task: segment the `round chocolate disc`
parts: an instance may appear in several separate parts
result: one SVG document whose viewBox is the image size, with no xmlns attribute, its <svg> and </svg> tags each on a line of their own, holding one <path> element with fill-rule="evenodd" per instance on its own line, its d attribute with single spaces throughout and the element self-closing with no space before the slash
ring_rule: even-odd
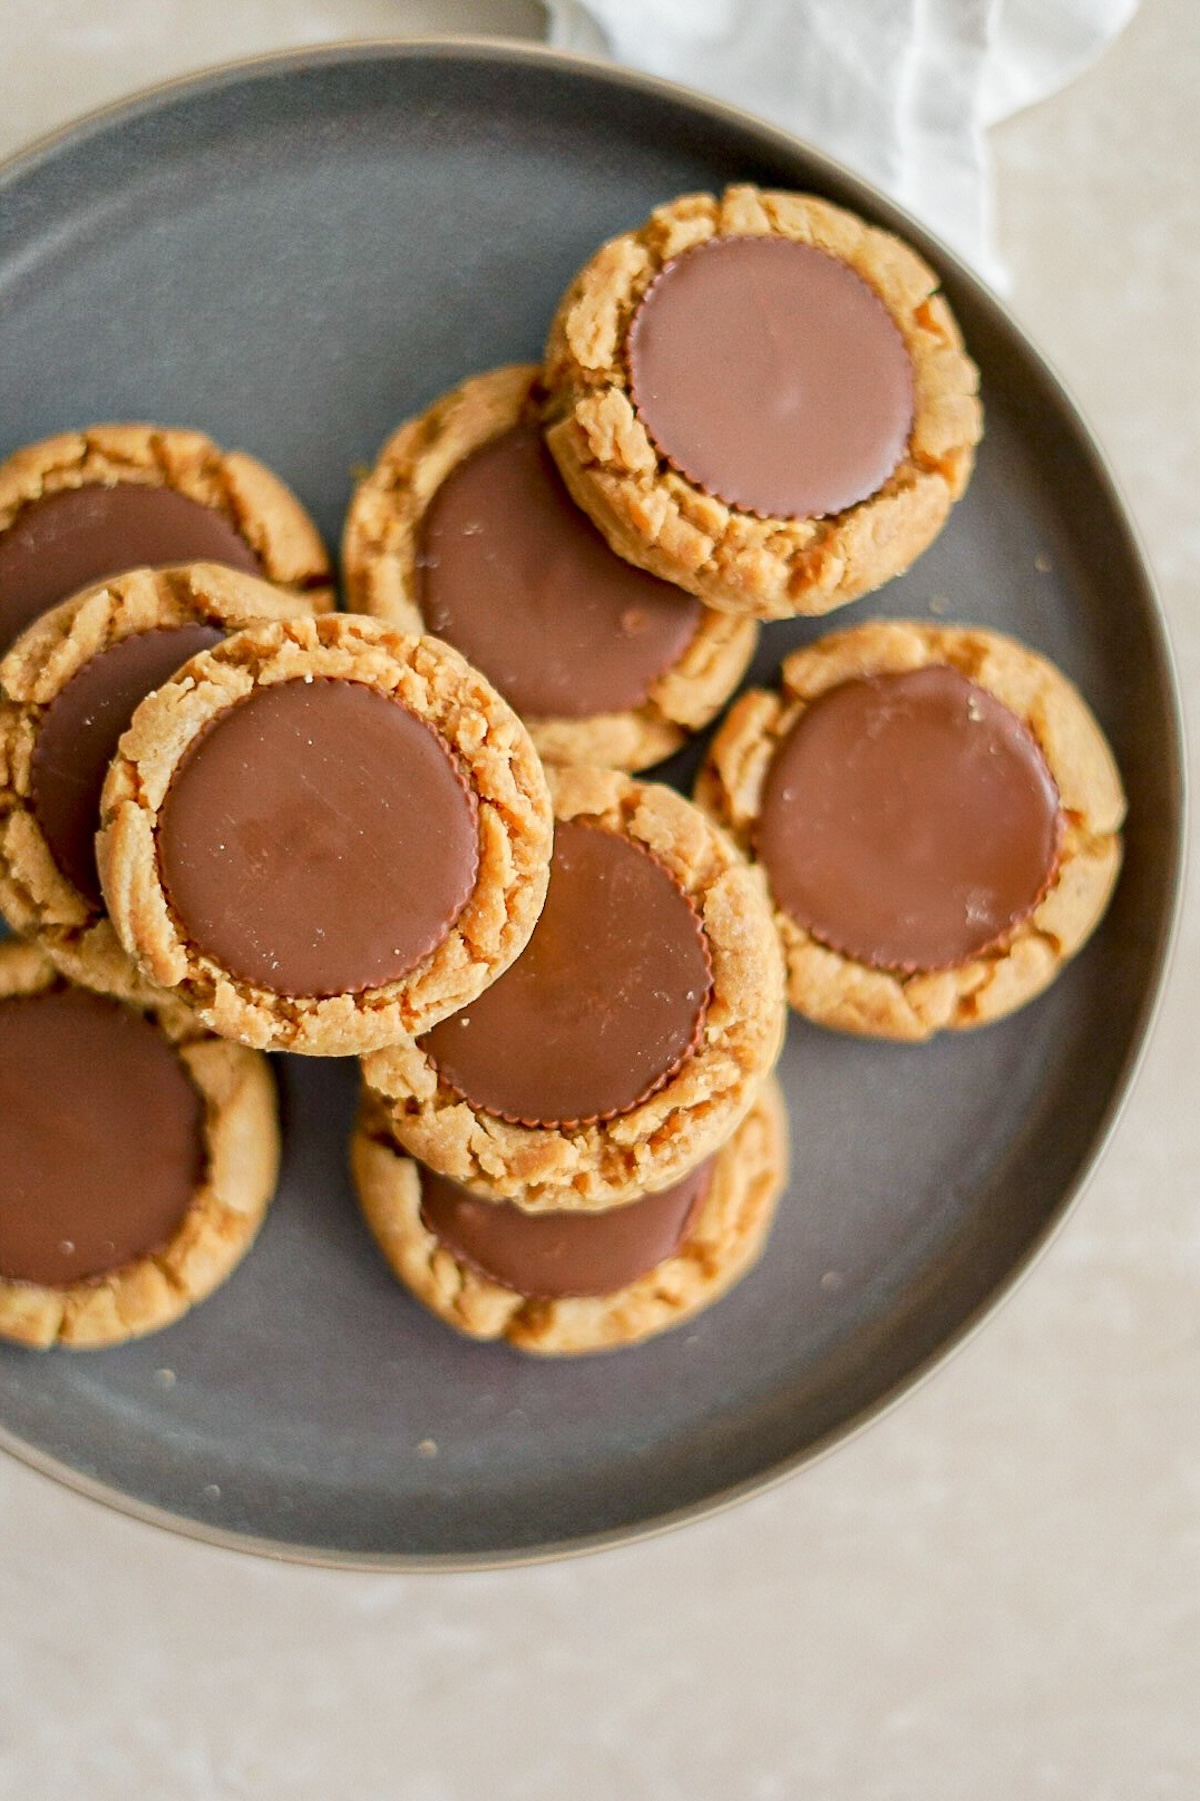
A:
<svg viewBox="0 0 1200 1801">
<path fill-rule="evenodd" d="M 635 408 L 662 454 L 697 486 L 734 506 L 769 517 L 800 518 L 835 514 L 878 491 L 903 457 L 914 417 L 913 366 L 900 332 L 880 298 L 846 263 L 813 246 L 771 236 L 712 239 L 668 263 L 643 297 L 627 338 Z"/>
<path fill-rule="evenodd" d="M 530 941 L 516 962 L 468 1008 L 435 1026 L 421 1041 L 445 1082 L 482 1112 L 533 1126 L 573 1125 L 611 1118 L 639 1104 L 671 1078 L 698 1044 L 711 983 L 711 966 L 702 925 L 686 896 L 656 858 L 627 837 L 579 822 L 558 823 L 547 900 Z"/>
<path fill-rule="evenodd" d="M 221 641 L 224 634 L 216 627 L 197 625 L 157 629 L 129 636 L 86 662 L 50 704 L 39 725 L 32 758 L 30 804 L 59 870 L 92 905 L 103 906 L 95 855 L 101 792 L 108 767 L 140 701 L 170 678 L 191 657 Z"/>
<path fill-rule="evenodd" d="M 39 614 L 83 588 L 133 567 L 207 561 L 260 575 L 260 560 L 225 514 L 165 486 L 120 481 L 112 485 L 90 484 L 53 493 L 24 507 L 0 538 L 0 655 Z"/>
<path fill-rule="evenodd" d="M 617 557 L 588 519 L 571 500 L 536 428 L 520 425 L 485 444 L 450 473 L 436 493 L 423 523 L 419 561 L 421 607 L 427 629 L 453 644 L 488 677 L 517 711 L 527 716 L 577 718 L 641 706 L 653 681 L 681 659 L 702 617 L 700 602 Z"/>
<path fill-rule="evenodd" d="M 171 782 L 159 816 L 158 846 L 162 877 L 173 911 L 193 944 L 236 977 L 287 996 L 327 996 L 385 985 L 409 973 L 443 941 L 473 890 L 478 866 L 477 810 L 452 754 L 434 729 L 394 699 L 353 680 L 297 679 L 258 688 L 218 718 L 189 750 Z"/>
<path fill-rule="evenodd" d="M 177 1053 L 154 1024 L 115 1002 L 76 988 L 0 1000 L 0 1276 L 54 1287 L 100 1275 L 164 1247 L 192 1204 L 205 1172 L 204 1103 Z"/>
<path fill-rule="evenodd" d="M 544 1300 L 613 1294 L 673 1255 L 683 1243 L 706 1197 L 712 1174 L 711 1158 L 667 1189 L 597 1213 L 566 1211 L 530 1214 L 511 1204 L 483 1200 L 426 1168 L 421 1171 L 421 1215 L 428 1230 L 460 1261 L 478 1274 L 521 1295 Z"/>
<path fill-rule="evenodd" d="M 831 947 L 871 966 L 904 971 L 950 967 L 999 941 L 1036 907 L 1056 868 L 1061 829 L 1058 791 L 1040 749 L 1025 725 L 994 696 L 949 667 L 933 667 L 848 681 L 814 700 L 781 744 L 767 773 L 756 842 L 777 902 L 796 922 Z"/>
</svg>

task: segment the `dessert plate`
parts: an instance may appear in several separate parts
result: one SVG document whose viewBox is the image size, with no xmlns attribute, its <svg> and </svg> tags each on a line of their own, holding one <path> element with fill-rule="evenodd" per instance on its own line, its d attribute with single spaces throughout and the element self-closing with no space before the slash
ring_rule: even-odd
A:
<svg viewBox="0 0 1200 1801">
<path fill-rule="evenodd" d="M 1182 807 L 1179 722 L 1162 625 L 1144 562 L 1099 452 L 1058 384 L 996 301 L 890 204 L 824 158 L 768 127 L 675 88 L 523 47 L 455 42 L 356 46 L 267 59 L 172 85 L 81 123 L 0 172 L 0 453 L 70 425 L 120 417 L 195 425 L 277 467 L 336 543 L 354 475 L 397 422 L 473 371 L 538 354 L 556 296 L 592 249 L 667 197 L 740 179 L 821 192 L 907 234 L 939 268 L 982 373 L 988 423 L 975 479 L 943 536 L 907 576 L 829 623 L 894 613 L 971 620 L 1018 634 L 1078 681 L 1117 750 L 1131 801 L 1126 868 L 1111 912 L 1090 946 L 1045 997 L 1004 1024 L 916 1049 L 836 1037 L 794 1021 L 781 1067 L 793 1132 L 793 1177 L 763 1262 L 735 1292 L 700 1319 L 640 1349 L 556 1364 L 460 1340 L 405 1296 L 375 1253 L 354 1207 L 345 1154 L 356 1091 L 354 1064 L 280 1060 L 288 1148 L 282 1188 L 258 1247 L 222 1292 L 159 1337 L 99 1355 L 40 1355 L 0 1346 L 0 1442 L 22 1459 L 130 1512 L 218 1542 L 290 1557 L 380 1568 L 481 1566 L 595 1547 L 688 1518 L 761 1488 L 874 1416 L 959 1341 L 1025 1268 L 1076 1194 L 1116 1117 L 1161 983 L 1178 887 Z M 754 677 L 830 625 L 802 622 L 766 628 Z"/>
</svg>

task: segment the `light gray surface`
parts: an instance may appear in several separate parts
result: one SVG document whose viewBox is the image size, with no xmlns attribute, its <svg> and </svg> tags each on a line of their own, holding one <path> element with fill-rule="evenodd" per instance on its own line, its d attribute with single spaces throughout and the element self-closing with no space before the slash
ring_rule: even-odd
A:
<svg viewBox="0 0 1200 1801">
<path fill-rule="evenodd" d="M 1027 1286 L 964 1356 L 853 1446 L 767 1497 L 667 1540 L 559 1568 L 432 1581 L 279 1570 L 169 1539 L 101 1512 L 9 1463 L 0 1464 L 5 1553 L 0 1578 L 0 1792 L 33 1797 L 312 1795 L 512 1796 L 821 1797 L 867 1801 L 1195 1795 L 1200 1779 L 1194 1696 L 1200 1683 L 1200 1469 L 1196 1408 L 1200 1247 L 1196 1207 L 1199 943 L 1190 911 L 1153 1052 L 1111 1152 L 1072 1223 Z M 1192 126 L 1200 37 L 1190 0 L 1149 0 L 1132 33 L 1091 77 L 1000 134 L 1002 242 L 1015 270 L 1015 303 L 1092 412 L 1152 540 L 1189 689 L 1200 652 L 1193 602 L 1200 561 L 1196 529 L 1200 185 Z M 39 61 L 27 38 L 21 108 L 5 109 L 25 133 L 99 96 L 95 41 Z M 105 10 L 122 42 L 106 63 L 113 93 L 158 73 L 129 5 Z M 169 41 L 178 68 L 225 53 L 220 10 L 197 4 Z M 93 9 L 61 4 L 55 17 L 80 26 Z"/>
</svg>

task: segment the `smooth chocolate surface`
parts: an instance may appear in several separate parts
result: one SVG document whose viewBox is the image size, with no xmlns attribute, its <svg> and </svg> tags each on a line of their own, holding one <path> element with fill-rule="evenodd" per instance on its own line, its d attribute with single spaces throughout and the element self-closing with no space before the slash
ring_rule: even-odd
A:
<svg viewBox="0 0 1200 1801">
<path fill-rule="evenodd" d="M 394 699 L 352 680 L 298 679 L 256 689 L 247 700 L 223 713 L 189 751 L 171 783 L 159 816 L 160 868 L 173 909 L 194 944 L 237 977 L 286 996 L 325 996 L 383 985 L 407 974 L 442 942 L 474 888 L 478 861 L 476 808 L 452 754 L 432 728 Z"/>
<path fill-rule="evenodd" d="M 674 1254 L 685 1239 L 706 1197 L 712 1174 L 711 1158 L 670 1188 L 600 1213 L 559 1212 L 530 1214 L 511 1204 L 482 1200 L 428 1169 L 421 1169 L 421 1215 L 429 1231 L 463 1264 L 499 1285 L 531 1298 L 550 1299 L 607 1295 L 621 1289 Z"/>
<path fill-rule="evenodd" d="M 120 481 L 112 485 L 92 484 L 55 493 L 25 506 L 0 538 L 0 654 L 39 614 L 84 587 L 134 567 L 210 560 L 253 574 L 261 574 L 259 558 L 225 515 L 164 486 Z"/>
<path fill-rule="evenodd" d="M 680 660 L 702 617 L 699 601 L 618 558 L 570 498 L 538 432 L 533 426 L 519 426 L 490 441 L 461 463 L 440 486 L 424 519 L 419 557 L 421 610 L 429 630 L 453 644 L 496 685 L 517 711 L 528 716 L 577 718 L 641 706 L 653 681 Z"/>
<path fill-rule="evenodd" d="M 788 914 L 822 941 L 866 964 L 903 971 L 951 967 L 998 941 L 1033 910 L 1054 873 L 1061 831 L 1058 791 L 1040 749 L 1025 725 L 994 696 L 946 666 L 847 681 L 815 700 L 777 750 L 765 783 L 756 844 L 777 901 Z"/>
<path fill-rule="evenodd" d="M 700 488 L 744 510 L 784 518 L 832 515 L 878 491 L 904 455 L 913 417 L 914 387 L 911 360 L 896 324 L 876 294 L 847 264 L 813 246 L 766 236 L 714 239 L 669 262 L 649 289 L 635 316 L 627 342 L 635 406 L 661 453 Z"/>
<path fill-rule="evenodd" d="M 582 822 L 559 822 L 557 827 L 547 902 L 527 947 L 513 965 L 469 1007 L 439 1024 L 421 1040 L 443 1080 L 481 1111 L 528 1125 L 557 1126 L 610 1118 L 636 1106 L 671 1078 L 698 1043 L 712 977 L 704 930 L 689 901 L 659 862 L 631 840 Z"/>
<path fill-rule="evenodd" d="M 30 805 L 59 870 L 87 900 L 99 907 L 103 903 L 95 855 L 101 791 L 109 765 L 140 701 L 166 681 L 191 657 L 221 641 L 224 633 L 216 627 L 197 624 L 131 635 L 86 662 L 50 704 L 39 725 L 32 761 Z"/>
<path fill-rule="evenodd" d="M 191 1204 L 205 1170 L 204 1102 L 176 1052 L 154 1024 L 116 1003 L 77 988 L 0 1001 L 0 1275 L 53 1287 L 103 1274 L 167 1244 Z"/>
</svg>

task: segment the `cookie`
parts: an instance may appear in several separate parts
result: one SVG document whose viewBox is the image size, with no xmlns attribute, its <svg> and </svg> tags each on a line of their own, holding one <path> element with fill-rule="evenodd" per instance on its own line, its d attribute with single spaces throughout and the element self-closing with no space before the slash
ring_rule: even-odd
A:
<svg viewBox="0 0 1200 1801">
<path fill-rule="evenodd" d="M 687 594 L 613 554 L 590 521 L 571 501 L 541 438 L 539 369 L 517 364 L 474 377 L 397 430 L 353 498 L 343 540 L 343 573 L 348 605 L 409 631 L 429 631 L 455 645 L 500 691 L 525 721 L 545 760 L 642 770 L 676 751 L 715 716 L 739 682 L 754 651 L 758 631 L 752 621 L 715 613 Z"/>
<path fill-rule="evenodd" d="M 693 193 L 658 208 L 642 226 L 604 245 L 573 281 L 555 315 L 546 349 L 547 441 L 569 490 L 619 554 L 721 610 L 761 618 L 819 614 L 859 597 L 906 569 L 937 535 L 968 480 L 982 424 L 975 369 L 933 271 L 900 239 L 817 197 L 739 185 L 717 196 Z"/>
<path fill-rule="evenodd" d="M 334 604 L 329 559 L 313 522 L 299 501 L 275 474 L 245 452 L 225 452 L 199 431 L 137 423 L 98 425 L 64 433 L 20 449 L 0 465 L 0 654 L 43 612 L 82 589 L 136 566 L 164 566 L 199 561 L 229 566 L 306 596 L 309 611 L 326 611 Z"/>
<path fill-rule="evenodd" d="M 0 911 L 16 930 L 35 935 L 52 958 L 73 980 L 85 980 L 96 947 L 115 945 L 101 892 L 95 852 L 103 780 L 139 702 L 197 653 L 251 622 L 311 613 L 311 599 L 219 565 L 197 564 L 177 569 L 128 571 L 55 607 L 23 633 L 0 664 Z"/>
<path fill-rule="evenodd" d="M 70 985 L 36 946 L 11 939 L 0 945 L 0 1337 L 31 1347 L 93 1348 L 124 1342 L 168 1325 L 224 1282 L 252 1244 L 275 1189 L 280 1150 L 275 1089 L 266 1059 L 203 1031 L 187 1009 L 138 986 L 124 966 L 106 992 L 103 970 L 93 970 L 91 990 Z"/>
<path fill-rule="evenodd" d="M 383 1103 L 399 1144 L 442 1176 L 494 1200 L 518 1199 L 525 1209 L 598 1209 L 669 1186 L 714 1152 L 741 1120 L 778 1053 L 785 1015 L 781 958 L 762 878 L 688 801 L 666 788 L 608 771 L 564 768 L 550 771 L 557 823 L 553 867 L 545 911 L 523 956 L 488 993 L 423 1036 L 406 1039 L 363 1059 L 364 1079 Z"/>
<path fill-rule="evenodd" d="M 787 963 L 789 1001 L 818 1024 L 853 1033 L 906 1040 L 982 1025 L 1009 1013 L 1045 989 L 1100 921 L 1119 872 L 1125 803 L 1118 770 L 1100 728 L 1074 686 L 1043 657 L 1010 639 L 977 627 L 877 621 L 817 642 L 784 660 L 780 692 L 750 691 L 733 707 L 715 738 L 695 798 L 763 866 Z"/>
<path fill-rule="evenodd" d="M 402 1154 L 376 1104 L 365 1105 L 352 1145 L 353 1166 L 363 1214 L 390 1268 L 420 1301 L 460 1333 L 479 1340 L 503 1339 L 523 1350 L 549 1355 L 573 1354 L 634 1344 L 679 1324 L 714 1302 L 748 1271 L 762 1250 L 787 1174 L 786 1116 L 776 1083 L 768 1078 L 730 1140 L 674 1187 L 602 1212 L 527 1213 L 509 1203 L 478 1200 Z"/>
<path fill-rule="evenodd" d="M 521 721 L 457 652 L 433 638 L 408 638 L 371 619 L 333 615 L 253 626 L 202 653 L 139 707 L 105 784 L 97 849 L 102 886 L 117 935 L 147 977 L 185 998 L 213 1030 L 254 1046 L 322 1055 L 358 1054 L 429 1027 L 476 998 L 523 949 L 543 904 L 552 842 L 552 813 L 542 768 Z"/>
</svg>

